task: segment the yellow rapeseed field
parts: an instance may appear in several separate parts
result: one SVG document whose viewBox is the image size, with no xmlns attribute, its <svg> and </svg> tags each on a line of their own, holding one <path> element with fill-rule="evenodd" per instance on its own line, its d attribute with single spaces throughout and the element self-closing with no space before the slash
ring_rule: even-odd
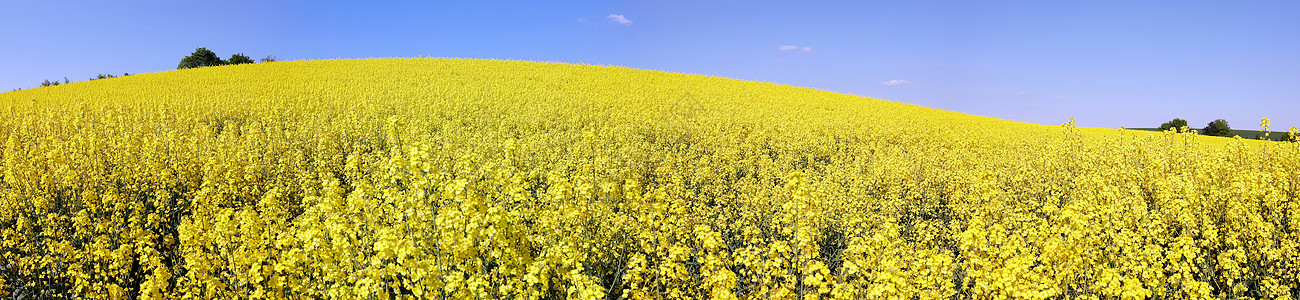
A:
<svg viewBox="0 0 1300 300">
<path fill-rule="evenodd" d="M 1191 133 L 1151 133 L 1106 129 L 1035 125 L 790 86 L 615 67 L 490 60 L 430 59 L 367 59 L 259 63 L 143 74 L 0 94 L 0 290 L 6 298 L 133 299 L 432 299 L 494 298 L 517 299 L 795 299 L 1300 298 L 1300 144 L 1196 136 Z"/>
</svg>

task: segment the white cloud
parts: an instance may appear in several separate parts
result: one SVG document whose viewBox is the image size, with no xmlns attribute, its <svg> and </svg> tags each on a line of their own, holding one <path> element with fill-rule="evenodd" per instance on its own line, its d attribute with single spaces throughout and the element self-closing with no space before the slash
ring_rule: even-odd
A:
<svg viewBox="0 0 1300 300">
<path fill-rule="evenodd" d="M 889 81 L 881 82 L 880 84 L 884 86 L 898 86 L 908 84 L 912 83 L 911 82 L 906 80 L 891 80 Z"/>
<path fill-rule="evenodd" d="M 786 45 L 782 45 L 777 48 L 782 51 L 795 50 L 801 50 L 805 52 L 811 52 L 813 48 L 806 46 Z"/>
<path fill-rule="evenodd" d="M 1051 99 L 1060 100 L 1061 100 L 1065 98 L 1066 97 L 1060 96 L 1056 96 Z"/>
<path fill-rule="evenodd" d="M 623 15 L 619 14 L 611 14 L 606 17 L 612 22 L 613 22 L 617 23 L 621 25 L 631 25 L 633 22 L 627 18 Z"/>
<path fill-rule="evenodd" d="M 586 19 L 582 17 L 575 19 L 575 22 L 585 23 L 586 21 Z"/>
<path fill-rule="evenodd" d="M 1027 92 L 1017 92 L 1013 93 L 1013 96 L 1024 96 L 1030 94 Z"/>
</svg>

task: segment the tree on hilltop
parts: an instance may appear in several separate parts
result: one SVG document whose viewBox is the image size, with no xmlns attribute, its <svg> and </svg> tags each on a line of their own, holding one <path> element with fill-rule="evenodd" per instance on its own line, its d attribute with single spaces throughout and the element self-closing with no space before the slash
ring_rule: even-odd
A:
<svg viewBox="0 0 1300 300">
<path fill-rule="evenodd" d="M 230 59 L 226 61 L 226 64 L 234 65 L 239 64 L 244 64 L 255 63 L 252 59 L 242 53 L 232 55 Z"/>
<path fill-rule="evenodd" d="M 1184 120 L 1179 118 L 1175 118 L 1169 122 L 1164 123 L 1160 125 L 1159 129 L 1162 131 L 1166 131 L 1172 129 L 1178 130 L 1182 130 L 1183 127 L 1187 127 L 1187 122 Z"/>
<path fill-rule="evenodd" d="M 1208 125 L 1201 131 L 1201 135 L 1230 137 L 1234 135 L 1234 133 L 1230 127 L 1228 122 L 1223 119 L 1217 119 L 1207 124 Z"/>
<path fill-rule="evenodd" d="M 183 69 L 213 66 L 218 66 L 226 64 L 226 61 L 221 60 L 215 53 L 205 48 L 199 47 L 191 55 L 184 58 L 182 60 L 178 66 L 178 69 Z M 231 56 L 233 60 L 235 57 Z"/>
</svg>

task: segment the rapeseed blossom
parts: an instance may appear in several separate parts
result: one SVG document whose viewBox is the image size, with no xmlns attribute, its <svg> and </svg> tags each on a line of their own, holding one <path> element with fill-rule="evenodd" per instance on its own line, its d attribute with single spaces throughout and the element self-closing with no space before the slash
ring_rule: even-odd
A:
<svg viewBox="0 0 1300 300">
<path fill-rule="evenodd" d="M 1076 127 L 1073 118 L 1058 127 L 1018 123 L 886 101 L 773 84 L 622 68 L 491 60 L 425 59 L 369 59 L 267 63 L 179 70 L 0 93 L 0 136 L 0 292 L 20 298 L 160 299 L 363 298 L 657 299 L 1096 298 L 1296 298 L 1300 287 L 1300 148 L 1297 143 L 1203 137 L 1188 129 L 1155 133 Z"/>
</svg>

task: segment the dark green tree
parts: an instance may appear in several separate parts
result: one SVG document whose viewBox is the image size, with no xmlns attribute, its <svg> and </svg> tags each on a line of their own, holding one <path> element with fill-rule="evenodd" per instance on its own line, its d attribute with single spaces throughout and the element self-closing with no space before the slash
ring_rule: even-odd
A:
<svg viewBox="0 0 1300 300">
<path fill-rule="evenodd" d="M 1181 128 L 1186 127 L 1188 123 L 1184 120 L 1179 118 L 1175 118 L 1169 122 L 1161 124 L 1159 128 L 1162 132 L 1170 129 L 1181 130 Z"/>
<path fill-rule="evenodd" d="M 203 67 L 224 65 L 226 62 L 222 60 L 213 52 L 203 47 L 196 49 L 190 56 L 184 57 L 178 66 L 178 69 L 182 69 Z"/>
<path fill-rule="evenodd" d="M 232 55 L 230 59 L 225 62 L 231 65 L 242 64 L 255 63 L 252 59 L 242 53 Z"/>
<path fill-rule="evenodd" d="M 1223 119 L 1217 119 L 1208 123 L 1201 133 L 1202 135 L 1230 137 L 1234 135 L 1234 134 L 1227 121 Z"/>
</svg>

